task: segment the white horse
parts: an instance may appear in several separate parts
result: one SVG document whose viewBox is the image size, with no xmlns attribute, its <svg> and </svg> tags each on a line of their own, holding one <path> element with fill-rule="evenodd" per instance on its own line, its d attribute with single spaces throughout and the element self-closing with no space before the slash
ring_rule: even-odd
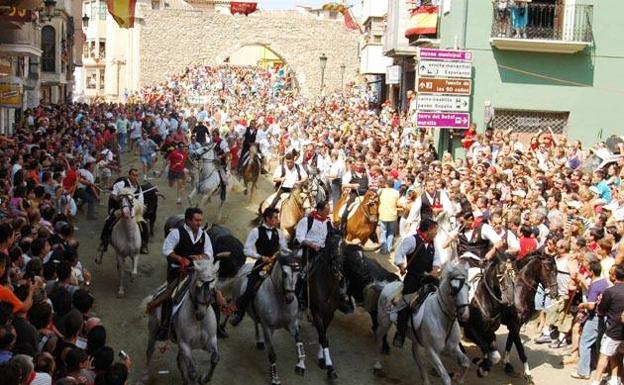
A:
<svg viewBox="0 0 624 385">
<path fill-rule="evenodd" d="M 192 206 L 193 198 L 196 194 L 201 194 L 202 196 L 199 206 L 205 206 L 211 199 L 214 194 L 219 193 L 220 201 L 217 221 L 221 220 L 223 207 L 226 196 L 228 182 L 226 172 L 221 168 L 220 161 L 216 155 L 214 142 L 203 147 L 197 156 L 200 163 L 199 176 L 193 184 L 193 189 L 188 196 L 188 201 Z"/>
<path fill-rule="evenodd" d="M 412 353 L 419 370 L 423 385 L 430 385 L 429 375 L 425 365 L 427 357 L 441 378 L 443 385 L 451 385 L 451 378 L 440 358 L 441 353 L 445 351 L 454 355 L 462 368 L 460 373 L 454 379 L 459 383 L 463 382 L 466 372 L 470 364 L 470 360 L 460 349 L 461 334 L 458 319 L 465 321 L 469 316 L 468 285 L 466 284 L 467 272 L 463 266 L 458 264 L 448 264 L 444 270 L 439 289 L 428 296 L 418 310 L 412 313 L 406 336 L 412 340 Z M 380 341 L 387 333 L 392 323 L 389 310 L 393 308 L 392 301 L 398 291 L 402 290 L 402 283 L 397 281 L 390 283 L 384 287 L 378 301 L 378 321 L 379 325 L 375 333 L 376 340 Z M 384 373 L 381 363 L 378 359 L 374 366 L 375 373 Z"/>
<path fill-rule="evenodd" d="M 120 299 L 125 296 L 125 291 L 123 283 L 125 259 L 128 257 L 132 259 L 133 267 L 131 277 L 132 282 L 137 274 L 138 261 L 141 244 L 141 235 L 138 221 L 141 221 L 144 207 L 134 196 L 133 190 L 129 188 L 124 188 L 118 195 L 120 202 L 119 218 L 112 228 L 111 239 L 111 244 L 116 253 L 117 268 L 119 279 L 119 286 L 117 295 Z"/>
<path fill-rule="evenodd" d="M 188 288 L 179 305 L 176 306 L 171 323 L 171 340 L 178 344 L 177 363 L 184 385 L 202 385 L 210 381 L 220 357 L 218 352 L 217 341 L 217 321 L 212 306 L 219 267 L 219 261 L 213 264 L 211 260 L 193 261 L 193 271 Z M 148 330 L 147 365 L 148 369 L 155 348 L 156 338 L 159 329 L 161 313 L 161 308 L 159 307 L 149 312 Z M 193 361 L 192 353 L 193 349 L 202 349 L 210 354 L 210 367 L 208 373 L 199 376 Z M 142 303 L 147 304 L 153 297 L 148 297 Z"/>
<path fill-rule="evenodd" d="M 275 353 L 272 340 L 273 332 L 278 329 L 286 329 L 295 338 L 298 362 L 295 367 L 295 373 L 302 376 L 306 373 L 304 343 L 301 338 L 298 320 L 298 303 L 294 292 L 297 276 L 289 257 L 283 257 L 277 258 L 268 277 L 261 284 L 252 304 L 248 307 L 247 312 L 255 322 L 256 343 L 257 348 L 261 350 L 267 345 L 270 364 L 271 385 L 280 385 L 280 381 L 277 369 Z M 247 284 L 247 277 L 253 266 L 252 264 L 245 264 L 238 273 L 233 292 L 233 298 L 239 297 L 245 291 Z M 259 328 L 262 332 L 261 336 Z"/>
</svg>

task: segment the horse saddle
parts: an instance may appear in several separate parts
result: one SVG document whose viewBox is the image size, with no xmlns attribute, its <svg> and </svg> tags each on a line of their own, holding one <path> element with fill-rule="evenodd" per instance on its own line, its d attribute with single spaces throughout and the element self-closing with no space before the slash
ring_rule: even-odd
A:
<svg viewBox="0 0 624 385">
<path fill-rule="evenodd" d="M 181 280 L 177 280 L 170 283 L 161 285 L 153 295 L 151 300 L 148 303 L 146 307 L 146 312 L 149 313 L 161 306 L 167 299 L 172 298 L 174 306 L 179 306 L 187 291 L 190 283 L 190 278 L 187 276 Z"/>
<path fill-rule="evenodd" d="M 276 209 L 281 210 L 281 207 L 284 202 L 290 195 L 290 193 L 281 193 L 280 197 L 275 206 Z M 275 197 L 278 192 L 274 192 L 264 201 L 269 203 L 273 201 Z"/>
<path fill-rule="evenodd" d="M 338 218 L 342 218 L 343 215 L 345 210 L 348 210 L 348 213 L 347 220 L 351 218 L 355 213 L 363 200 L 363 196 L 359 196 L 354 199 L 354 200 L 349 206 L 345 205 L 341 206 L 338 212 Z"/>
</svg>

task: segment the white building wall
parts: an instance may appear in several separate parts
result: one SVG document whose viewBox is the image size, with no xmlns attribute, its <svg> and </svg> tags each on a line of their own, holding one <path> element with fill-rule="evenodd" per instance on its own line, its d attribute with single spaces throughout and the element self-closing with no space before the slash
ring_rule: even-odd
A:
<svg viewBox="0 0 624 385">
<path fill-rule="evenodd" d="M 362 18 L 361 16 L 362 23 L 366 23 L 367 19 L 374 17 L 383 17 L 387 13 L 388 9 L 388 0 L 362 0 L 361 7 L 362 5 Z"/>
<path fill-rule="evenodd" d="M 383 51 L 383 45 L 368 45 L 363 48 L 361 52 L 360 69 L 360 74 L 385 74 L 387 66 L 392 65 L 392 58 L 384 56 Z"/>
</svg>

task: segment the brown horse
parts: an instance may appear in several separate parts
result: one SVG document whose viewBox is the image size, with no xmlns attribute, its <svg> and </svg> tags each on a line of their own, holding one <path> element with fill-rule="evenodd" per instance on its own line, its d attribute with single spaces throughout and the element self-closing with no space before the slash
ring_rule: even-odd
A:
<svg viewBox="0 0 624 385">
<path fill-rule="evenodd" d="M 257 156 L 258 152 L 256 144 L 252 144 L 249 149 L 246 160 L 245 159 L 246 164 L 242 168 L 241 173 L 245 188 L 244 193 L 246 196 L 248 192 L 248 184 L 251 183 L 251 191 L 249 191 L 249 196 L 248 200 L 251 202 L 256 191 L 257 185 L 257 181 L 260 174 L 261 168 L 260 160 Z"/>
<path fill-rule="evenodd" d="M 289 239 L 293 239 L 296 227 L 299 222 L 305 215 L 306 209 L 311 208 L 310 195 L 307 187 L 298 187 L 293 189 L 289 196 L 279 205 L 275 208 L 278 208 L 280 212 L 280 228 Z M 271 203 L 272 195 L 260 204 L 259 211 L 259 215 L 256 221 L 258 225 L 261 221 L 261 214 L 268 206 Z"/>
<path fill-rule="evenodd" d="M 361 203 L 349 217 L 346 226 L 346 239 L 348 243 L 358 239 L 363 246 L 370 237 L 375 238 L 375 232 L 377 225 L 380 200 L 377 193 L 369 190 L 361 199 Z M 341 215 L 341 208 L 345 205 L 349 198 L 349 194 L 343 194 L 336 204 L 333 214 L 333 223 L 336 228 L 340 228 Z"/>
</svg>

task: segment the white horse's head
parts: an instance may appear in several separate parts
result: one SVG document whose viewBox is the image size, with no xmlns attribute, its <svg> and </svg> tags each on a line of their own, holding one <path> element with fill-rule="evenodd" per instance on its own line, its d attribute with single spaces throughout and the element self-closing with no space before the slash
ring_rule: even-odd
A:
<svg viewBox="0 0 624 385">
<path fill-rule="evenodd" d="M 190 298 L 193 304 L 196 319 L 200 321 L 204 318 L 209 307 L 213 301 L 213 290 L 216 285 L 220 262 L 213 263 L 212 260 L 206 259 L 193 261 L 194 274 L 192 280 L 189 290 Z"/>
<path fill-rule="evenodd" d="M 143 213 L 144 209 L 143 204 L 136 199 L 134 189 L 130 188 L 123 188 L 118 195 L 120 202 L 121 217 L 128 218 L 141 217 Z"/>
<path fill-rule="evenodd" d="M 447 311 L 452 312 L 454 311 L 455 316 L 462 321 L 467 321 L 469 317 L 469 286 L 467 282 L 468 273 L 466 268 L 461 264 L 448 264 L 445 268 L 442 275 L 442 280 L 440 284 L 440 294 L 445 297 L 444 301 L 449 307 L 453 305 L 454 309 L 447 309 Z"/>
</svg>

